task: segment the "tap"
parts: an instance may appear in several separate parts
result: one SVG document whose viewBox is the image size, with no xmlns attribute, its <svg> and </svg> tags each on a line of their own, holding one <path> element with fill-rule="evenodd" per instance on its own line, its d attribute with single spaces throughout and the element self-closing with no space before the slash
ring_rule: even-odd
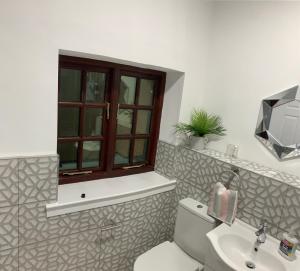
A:
<svg viewBox="0 0 300 271">
<path fill-rule="evenodd" d="M 266 234 L 267 223 L 264 221 L 262 221 L 258 228 L 258 229 L 255 233 L 255 234 L 257 237 L 256 244 L 255 242 L 254 250 L 257 251 L 259 246 L 263 243 L 265 243 L 267 237 Z"/>
</svg>

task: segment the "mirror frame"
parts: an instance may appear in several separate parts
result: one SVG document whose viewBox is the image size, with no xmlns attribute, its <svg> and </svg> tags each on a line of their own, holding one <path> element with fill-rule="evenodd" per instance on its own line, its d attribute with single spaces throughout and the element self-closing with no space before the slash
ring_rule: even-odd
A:
<svg viewBox="0 0 300 271">
<path fill-rule="evenodd" d="M 284 104 L 291 102 L 296 100 L 300 102 L 300 89 L 298 85 L 274 95 L 262 100 L 258 119 L 255 132 L 255 136 L 279 161 L 295 158 L 300 156 L 300 142 L 292 145 L 286 146 L 277 141 L 275 137 L 270 133 L 269 128 L 271 120 L 272 114 L 273 109 Z"/>
</svg>

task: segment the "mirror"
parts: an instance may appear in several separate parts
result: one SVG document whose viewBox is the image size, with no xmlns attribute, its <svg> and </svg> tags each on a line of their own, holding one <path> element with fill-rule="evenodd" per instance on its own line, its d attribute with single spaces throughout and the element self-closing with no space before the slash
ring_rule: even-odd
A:
<svg viewBox="0 0 300 271">
<path fill-rule="evenodd" d="M 265 146 L 280 160 L 295 158 L 295 157 L 300 156 L 300 90 L 298 85 L 294 87 L 267 98 L 262 101 L 255 134 L 257 139 Z"/>
</svg>

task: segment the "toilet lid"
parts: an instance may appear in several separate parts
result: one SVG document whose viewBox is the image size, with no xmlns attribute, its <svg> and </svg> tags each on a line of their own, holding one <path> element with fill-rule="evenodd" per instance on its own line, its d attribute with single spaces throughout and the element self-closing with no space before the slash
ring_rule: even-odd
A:
<svg viewBox="0 0 300 271">
<path fill-rule="evenodd" d="M 184 271 L 195 271 L 202 270 L 203 266 L 198 262 L 189 256 L 185 253 L 173 242 L 167 241 L 151 249 L 138 257 L 134 265 L 134 271 Z"/>
</svg>

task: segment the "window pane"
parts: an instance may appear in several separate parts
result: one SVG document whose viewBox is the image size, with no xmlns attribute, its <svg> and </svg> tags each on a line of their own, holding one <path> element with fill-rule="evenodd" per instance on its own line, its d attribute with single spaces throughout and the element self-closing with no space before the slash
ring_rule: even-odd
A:
<svg viewBox="0 0 300 271">
<path fill-rule="evenodd" d="M 79 70 L 65 69 L 61 68 L 60 71 L 60 86 L 59 97 L 59 101 L 71 101 L 75 102 L 81 100 L 81 71 Z"/>
<path fill-rule="evenodd" d="M 154 87 L 155 81 L 153 80 L 141 79 L 140 88 L 140 92 L 138 102 L 139 105 L 147 105 L 151 106 L 153 101 Z"/>
<path fill-rule="evenodd" d="M 79 132 L 79 108 L 73 107 L 59 107 L 58 110 L 58 135 L 59 137 L 78 136 Z"/>
<path fill-rule="evenodd" d="M 139 134 L 148 134 L 149 132 L 151 120 L 151 111 L 149 110 L 138 110 L 137 115 L 136 133 Z"/>
<path fill-rule="evenodd" d="M 100 156 L 101 142 L 97 141 L 87 141 L 83 142 L 83 156 L 82 167 L 85 168 L 90 168 L 99 167 Z"/>
<path fill-rule="evenodd" d="M 93 72 L 87 72 L 86 100 L 88 102 L 96 102 L 100 103 L 104 102 L 105 84 L 105 80 L 106 76 L 105 73 Z"/>
<path fill-rule="evenodd" d="M 125 109 L 119 109 L 117 119 L 117 133 L 118 135 L 125 134 L 131 134 L 132 126 L 132 124 L 133 110 Z"/>
<path fill-rule="evenodd" d="M 147 156 L 148 140 L 146 139 L 137 139 L 135 140 L 134 149 L 134 153 L 133 162 L 141 162 L 146 161 Z"/>
<path fill-rule="evenodd" d="M 101 108 L 86 108 L 85 110 L 85 114 L 84 131 L 84 135 L 87 136 L 98 136 L 102 134 L 102 123 L 103 109 Z"/>
<path fill-rule="evenodd" d="M 130 141 L 131 140 L 124 139 L 126 140 L 120 139 L 122 140 L 116 140 L 115 154 L 114 163 L 115 165 L 122 164 L 128 164 L 129 162 Z"/>
<path fill-rule="evenodd" d="M 136 81 L 136 78 L 134 77 L 125 76 L 121 76 L 120 88 L 119 99 L 119 103 L 122 104 L 134 104 L 135 100 Z"/>
<path fill-rule="evenodd" d="M 60 160 L 59 162 L 59 166 L 60 170 L 77 169 L 77 156 L 78 142 L 69 142 L 65 143 L 58 143 L 58 152 Z"/>
</svg>

